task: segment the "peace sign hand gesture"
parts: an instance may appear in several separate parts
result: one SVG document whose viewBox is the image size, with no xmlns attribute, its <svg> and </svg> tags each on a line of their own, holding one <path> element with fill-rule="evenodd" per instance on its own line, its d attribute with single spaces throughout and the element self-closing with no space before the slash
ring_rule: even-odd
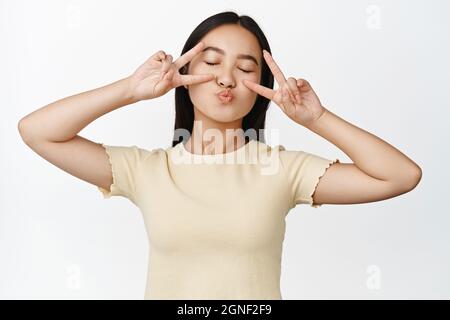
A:
<svg viewBox="0 0 450 320">
<path fill-rule="evenodd" d="M 172 55 L 168 55 L 162 50 L 154 54 L 129 77 L 131 94 L 136 101 L 156 98 L 163 95 L 172 89 L 184 85 L 189 85 L 209 81 L 215 78 L 213 74 L 203 75 L 181 75 L 178 70 L 188 63 L 204 48 L 204 42 L 199 42 L 198 44 L 181 56 L 174 62 Z"/>
<path fill-rule="evenodd" d="M 311 125 L 325 113 L 326 109 L 322 106 L 320 101 L 307 80 L 303 79 L 296 79 L 291 77 L 286 80 L 282 72 L 268 51 L 263 50 L 263 55 L 267 64 L 272 72 L 279 86 L 277 90 L 270 89 L 254 82 L 246 80 L 242 81 L 244 85 L 258 94 L 267 98 L 275 102 L 283 111 L 286 115 L 294 121 L 306 127 Z"/>
</svg>

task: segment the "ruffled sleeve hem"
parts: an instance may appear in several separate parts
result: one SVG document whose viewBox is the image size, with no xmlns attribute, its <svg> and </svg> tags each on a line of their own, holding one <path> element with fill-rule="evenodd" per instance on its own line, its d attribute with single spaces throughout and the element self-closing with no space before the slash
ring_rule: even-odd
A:
<svg viewBox="0 0 450 320">
<path fill-rule="evenodd" d="M 100 192 L 101 192 L 104 199 L 108 199 L 115 195 L 120 195 L 120 191 L 117 186 L 117 179 L 116 175 L 117 175 L 116 171 L 115 166 L 112 160 L 112 156 L 111 151 L 108 145 L 101 143 L 101 145 L 105 150 L 107 154 L 109 163 L 111 167 L 112 177 L 113 182 L 112 183 L 110 187 L 110 190 L 108 190 L 99 186 L 97 187 Z"/>
<path fill-rule="evenodd" d="M 313 196 L 315 192 L 321 177 L 325 174 L 327 170 L 332 164 L 336 163 L 340 163 L 340 160 L 336 158 L 335 160 L 326 160 L 317 162 L 311 170 L 314 171 L 310 174 L 314 178 L 307 182 L 307 190 L 311 190 L 308 193 L 309 197 L 305 199 L 299 199 L 295 202 L 300 203 L 305 203 L 309 205 L 314 208 L 318 208 L 322 206 L 322 204 L 318 204 L 313 202 Z"/>
</svg>

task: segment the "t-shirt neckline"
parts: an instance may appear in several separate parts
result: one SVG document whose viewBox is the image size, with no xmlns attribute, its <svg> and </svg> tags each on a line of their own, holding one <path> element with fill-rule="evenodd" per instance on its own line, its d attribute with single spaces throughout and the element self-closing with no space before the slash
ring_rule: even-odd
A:
<svg viewBox="0 0 450 320">
<path fill-rule="evenodd" d="M 243 145 L 237 149 L 230 152 L 214 154 L 196 154 L 192 153 L 185 148 L 184 142 L 180 142 L 175 146 L 181 149 L 181 153 L 190 157 L 192 157 L 201 159 L 210 158 L 208 159 L 215 158 L 220 158 L 233 156 L 242 154 L 245 150 L 249 148 L 250 144 L 252 144 L 257 140 L 250 140 L 250 141 Z"/>
</svg>

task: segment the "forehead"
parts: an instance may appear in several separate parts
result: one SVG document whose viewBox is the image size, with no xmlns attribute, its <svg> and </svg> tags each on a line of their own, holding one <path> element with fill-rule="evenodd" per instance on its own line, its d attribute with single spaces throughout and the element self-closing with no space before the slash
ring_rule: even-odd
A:
<svg viewBox="0 0 450 320">
<path fill-rule="evenodd" d="M 243 54 L 254 55 L 259 63 L 261 61 L 262 53 L 257 39 L 251 32 L 240 26 L 231 24 L 229 25 L 222 25 L 212 30 L 205 35 L 201 41 L 205 43 L 205 48 L 212 47 L 222 48 L 225 52 L 225 55 L 237 56 Z M 213 52 L 213 50 L 208 50 L 204 53 Z"/>
</svg>

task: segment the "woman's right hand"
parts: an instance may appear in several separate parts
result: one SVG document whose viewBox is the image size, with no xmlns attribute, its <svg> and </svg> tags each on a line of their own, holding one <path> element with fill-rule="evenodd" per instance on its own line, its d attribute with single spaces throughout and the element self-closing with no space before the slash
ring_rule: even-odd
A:
<svg viewBox="0 0 450 320">
<path fill-rule="evenodd" d="M 164 51 L 159 51 L 153 55 L 132 74 L 129 79 L 131 94 L 135 101 L 145 100 L 160 97 L 172 89 L 183 85 L 189 85 L 209 81 L 215 78 L 214 74 L 196 75 L 183 75 L 179 73 L 179 70 L 188 63 L 203 49 L 204 43 L 200 41 L 198 44 L 181 56 L 174 62 L 172 62 L 173 58 L 171 55 L 166 55 Z"/>
</svg>

